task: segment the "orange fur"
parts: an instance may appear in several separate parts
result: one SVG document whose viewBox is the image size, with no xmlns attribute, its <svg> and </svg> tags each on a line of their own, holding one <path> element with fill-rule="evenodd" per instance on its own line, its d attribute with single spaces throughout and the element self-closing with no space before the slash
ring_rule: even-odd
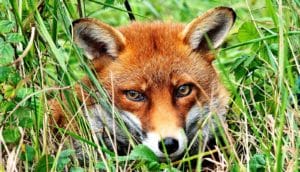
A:
<svg viewBox="0 0 300 172">
<path fill-rule="evenodd" d="M 160 126 L 170 126 L 166 123 L 181 125 L 185 118 L 183 114 L 187 114 L 187 111 L 196 99 L 201 102 L 208 101 L 204 94 L 211 95 L 212 89 L 218 85 L 217 75 L 211 63 L 205 60 L 208 56 L 210 59 L 212 55 L 208 53 L 203 53 L 200 57 L 194 54 L 191 49 L 183 42 L 179 35 L 183 29 L 183 25 L 155 22 L 157 23 L 133 23 L 129 26 L 119 29 L 126 38 L 126 48 L 120 53 L 118 58 L 104 67 L 100 65 L 103 58 L 97 58 L 92 60 L 101 81 L 109 92 L 111 92 L 111 84 L 115 88 L 114 93 L 116 98 L 115 103 L 118 108 L 132 112 L 138 115 L 144 125 L 144 129 L 151 130 Z M 201 93 L 199 89 L 194 90 L 193 96 L 180 101 L 175 105 L 170 103 L 172 100 L 171 90 L 184 83 L 193 83 L 200 86 L 205 93 Z M 137 103 L 128 101 L 121 91 L 130 89 L 139 90 L 147 94 L 149 99 L 148 103 Z M 160 119 L 156 119 L 155 112 L 160 110 L 154 108 L 159 108 L 165 110 L 165 114 L 161 113 L 157 114 Z M 165 121 L 163 115 L 169 116 Z"/>
<path fill-rule="evenodd" d="M 203 15 L 197 18 L 187 25 L 174 23 L 152 22 L 148 23 L 134 22 L 129 25 L 116 29 L 99 21 L 92 19 L 80 19 L 74 23 L 74 41 L 84 50 L 86 54 L 92 61 L 97 76 L 110 96 L 114 95 L 114 100 L 112 100 L 117 109 L 131 113 L 140 121 L 143 132 L 153 132 L 158 133 L 162 138 L 171 137 L 177 137 L 176 131 L 185 127 L 189 113 L 194 106 L 204 107 L 208 108 L 211 113 L 216 113 L 222 116 L 224 114 L 223 110 L 227 104 L 228 94 L 226 90 L 220 82 L 217 74 L 212 64 L 214 56 L 210 48 L 217 48 L 223 41 L 234 21 L 235 16 L 232 10 L 224 7 L 220 7 L 209 11 Z M 142 101 L 131 101 L 124 92 L 129 90 L 133 90 L 142 94 L 146 99 Z M 191 92 L 187 95 L 183 97 L 176 97 L 175 94 L 178 88 L 186 84 L 191 85 Z M 62 111 L 52 107 L 55 118 L 58 119 Z M 93 108 L 95 103 L 92 99 L 88 98 L 86 102 L 89 107 Z M 76 86 L 76 93 L 81 93 L 80 87 Z M 90 87 L 90 82 L 84 77 L 85 83 Z M 212 40 L 209 41 L 205 39 L 205 34 Z M 85 92 L 84 97 L 89 97 Z"/>
</svg>

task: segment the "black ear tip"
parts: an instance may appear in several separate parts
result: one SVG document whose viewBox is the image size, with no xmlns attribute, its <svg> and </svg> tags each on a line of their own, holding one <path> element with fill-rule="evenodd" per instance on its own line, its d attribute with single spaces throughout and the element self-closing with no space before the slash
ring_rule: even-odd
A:
<svg viewBox="0 0 300 172">
<path fill-rule="evenodd" d="M 69 27 L 70 34 L 71 33 L 72 33 L 74 25 L 75 26 L 78 22 L 79 24 L 79 20 L 81 19 L 77 19 L 76 21 L 75 19 Z"/>
<path fill-rule="evenodd" d="M 215 8 L 218 10 L 226 11 L 231 15 L 233 19 L 233 24 L 235 21 L 237 16 L 236 13 L 233 8 L 229 7 L 222 6 Z"/>
<path fill-rule="evenodd" d="M 84 22 L 88 23 L 92 23 L 97 22 L 97 20 L 90 18 L 79 18 L 81 19 L 77 19 L 72 22 L 73 27 L 74 26 L 79 23 L 84 23 Z"/>
<path fill-rule="evenodd" d="M 237 16 L 236 13 L 233 8 L 227 8 L 230 10 L 233 17 L 233 22 L 235 22 Z"/>
<path fill-rule="evenodd" d="M 72 23 L 72 26 L 74 26 L 79 23 L 81 23 L 79 22 L 83 19 L 76 19 L 78 20 L 74 20 Z"/>
<path fill-rule="evenodd" d="M 79 18 L 81 19 L 77 19 L 73 21 L 71 26 L 70 27 L 70 31 L 72 31 L 72 28 L 76 27 L 74 26 L 80 23 L 87 22 L 88 22 L 92 19 L 84 18 Z"/>
</svg>

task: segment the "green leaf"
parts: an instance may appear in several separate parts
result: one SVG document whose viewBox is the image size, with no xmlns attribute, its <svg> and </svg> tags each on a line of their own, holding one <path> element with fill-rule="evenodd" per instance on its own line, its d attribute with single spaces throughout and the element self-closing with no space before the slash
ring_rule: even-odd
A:
<svg viewBox="0 0 300 172">
<path fill-rule="evenodd" d="M 16 90 L 16 97 L 20 99 L 22 99 L 26 97 L 27 96 L 32 93 L 32 89 L 28 88 L 20 88 Z"/>
<path fill-rule="evenodd" d="M 271 45 L 270 43 L 270 48 L 273 53 L 274 54 L 278 54 L 279 47 L 278 43 L 272 43 Z"/>
<path fill-rule="evenodd" d="M 84 169 L 80 167 L 71 167 L 70 172 L 84 172 Z"/>
<path fill-rule="evenodd" d="M 259 35 L 253 23 L 251 22 L 245 22 L 239 29 L 238 34 L 237 36 L 241 43 L 242 42 L 249 41 L 249 40 L 254 39 L 259 37 Z"/>
<path fill-rule="evenodd" d="M 160 171 L 160 164 L 158 162 L 154 161 L 150 162 L 148 165 L 148 169 L 151 171 Z"/>
<path fill-rule="evenodd" d="M 5 82 L 7 79 L 11 71 L 11 68 L 6 66 L 0 66 L 0 83 Z"/>
<path fill-rule="evenodd" d="M 126 0 L 117 0 L 118 3 L 123 4 L 125 1 Z"/>
<path fill-rule="evenodd" d="M 70 158 L 63 158 L 65 159 L 60 159 L 57 164 L 57 171 L 63 171 L 65 166 L 72 161 L 71 160 Z"/>
<path fill-rule="evenodd" d="M 10 33 L 6 35 L 6 38 L 7 42 L 14 43 L 18 43 L 24 40 L 24 38 L 21 34 L 17 33 Z"/>
<path fill-rule="evenodd" d="M 158 161 L 157 157 L 156 156 L 152 151 L 152 150 L 147 147 L 148 146 L 143 145 L 139 145 L 135 147 L 131 152 L 129 156 L 129 159 L 136 160 L 141 160 L 154 161 Z"/>
<path fill-rule="evenodd" d="M 246 59 L 249 58 L 249 55 L 242 55 L 236 59 L 231 65 L 231 69 L 234 70 L 235 70 L 239 69 Z"/>
<path fill-rule="evenodd" d="M 266 11 L 267 11 L 269 16 L 271 16 L 274 23 L 275 27 L 278 27 L 278 19 L 274 5 L 272 2 L 272 0 L 267 0 L 265 1 L 266 5 Z"/>
<path fill-rule="evenodd" d="M 48 155 L 44 155 L 38 162 L 34 170 L 34 172 L 43 172 L 50 171 L 50 170 L 52 167 L 54 163 L 54 158 L 52 156 Z"/>
<path fill-rule="evenodd" d="M 9 85 L 5 85 L 3 86 L 4 98 L 9 100 L 13 98 L 14 98 L 15 94 L 15 88 L 13 86 Z"/>
<path fill-rule="evenodd" d="M 20 126 L 25 128 L 29 128 L 33 126 L 33 115 L 31 115 L 31 109 L 26 107 L 20 107 L 12 114 L 18 119 L 19 123 Z"/>
<path fill-rule="evenodd" d="M 265 170 L 266 165 L 265 156 L 262 154 L 255 154 L 250 160 L 250 171 L 253 172 L 264 172 Z"/>
<path fill-rule="evenodd" d="M 113 5 L 115 1 L 116 0 L 105 0 L 104 4 L 105 3 L 106 4 Z"/>
<path fill-rule="evenodd" d="M 0 112 L 4 113 L 9 111 L 13 109 L 16 105 L 14 102 L 10 101 L 3 101 L 1 102 L 0 103 Z"/>
<path fill-rule="evenodd" d="M 6 33 L 11 32 L 13 28 L 15 25 L 16 24 L 11 21 L 7 20 L 0 20 L 0 33 Z"/>
<path fill-rule="evenodd" d="M 244 65 L 242 65 L 246 68 L 249 68 L 249 66 L 253 61 L 253 59 L 254 61 L 256 56 L 249 56 L 244 63 Z"/>
<path fill-rule="evenodd" d="M 112 164 L 110 163 L 106 165 L 110 166 L 108 168 L 110 169 L 107 169 L 103 161 L 99 161 L 101 162 L 97 162 L 95 166 L 95 169 L 99 169 L 101 172 L 102 170 L 109 171 L 116 171 L 115 166 Z"/>
<path fill-rule="evenodd" d="M 61 159 L 66 158 L 74 154 L 75 152 L 75 150 L 71 149 L 68 149 L 64 150 L 60 153 L 59 158 Z"/>
<path fill-rule="evenodd" d="M 7 128 L 3 130 L 2 135 L 4 139 L 5 142 L 8 143 L 13 143 L 17 142 L 20 138 L 21 135 L 20 134 L 18 128 L 14 127 L 15 128 Z"/>
<path fill-rule="evenodd" d="M 71 162 L 71 159 L 69 157 L 76 152 L 74 151 L 76 150 L 71 149 L 68 149 L 64 150 L 60 153 L 59 158 L 57 164 L 57 171 L 63 171 L 64 167 L 69 163 Z"/>
<path fill-rule="evenodd" d="M 33 118 L 31 117 L 22 117 L 20 118 L 19 119 L 19 126 L 23 127 L 24 128 L 32 128 L 34 124 Z"/>
<path fill-rule="evenodd" d="M 8 79 L 8 83 L 12 84 L 12 85 L 16 86 L 21 80 L 20 74 L 15 70 L 9 74 Z"/>
<path fill-rule="evenodd" d="M 13 62 L 14 52 L 14 50 L 12 46 L 8 43 L 3 43 L 5 44 L 0 44 L 0 65 L 7 65 Z"/>
<path fill-rule="evenodd" d="M 102 162 L 97 162 L 95 166 L 96 169 L 102 170 L 106 170 L 106 168 L 104 162 L 100 161 Z"/>
<path fill-rule="evenodd" d="M 238 165 L 236 164 L 238 163 L 234 163 L 231 167 L 229 171 L 232 172 L 240 172 L 240 170 L 238 169 L 240 169 Z"/>
<path fill-rule="evenodd" d="M 22 152 L 21 157 L 20 155 L 21 160 L 31 162 L 34 160 L 35 155 L 35 151 L 33 147 L 28 145 L 25 146 L 25 150 L 26 151 Z"/>
</svg>

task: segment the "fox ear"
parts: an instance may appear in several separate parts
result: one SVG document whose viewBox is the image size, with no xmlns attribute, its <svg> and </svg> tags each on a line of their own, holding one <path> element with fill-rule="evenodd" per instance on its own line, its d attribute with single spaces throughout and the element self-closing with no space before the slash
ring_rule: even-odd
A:
<svg viewBox="0 0 300 172">
<path fill-rule="evenodd" d="M 182 33 L 183 35 L 184 42 L 190 46 L 194 50 L 206 50 L 212 48 L 216 48 L 220 46 L 223 42 L 226 36 L 230 30 L 234 22 L 236 17 L 235 13 L 231 8 L 223 7 L 218 7 L 208 11 L 201 16 L 195 19 L 185 27 Z"/>
<path fill-rule="evenodd" d="M 103 55 L 108 55 L 114 58 L 116 58 L 121 50 L 124 48 L 125 43 L 125 39 L 122 33 L 112 27 L 97 20 L 85 18 L 86 19 L 80 19 L 73 22 L 73 34 L 75 43 L 81 48 L 83 48 L 86 55 L 89 59 L 93 59 L 99 57 Z"/>
</svg>

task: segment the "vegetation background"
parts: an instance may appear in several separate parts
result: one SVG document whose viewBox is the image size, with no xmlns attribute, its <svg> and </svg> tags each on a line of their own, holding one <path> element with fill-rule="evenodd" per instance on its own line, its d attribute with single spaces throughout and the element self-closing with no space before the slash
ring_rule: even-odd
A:
<svg viewBox="0 0 300 172">
<path fill-rule="evenodd" d="M 194 159 L 198 160 L 196 171 L 201 169 L 201 159 L 212 152 L 200 152 L 197 156 L 183 158 L 181 161 L 160 163 L 146 147 L 136 146 L 128 156 L 118 156 L 93 140 L 93 135 L 88 132 L 88 126 L 79 110 L 79 105 L 72 90 L 75 82 L 84 75 L 88 75 L 94 81 L 96 89 L 104 93 L 89 67 L 89 62 L 83 57 L 81 51 L 73 44 L 70 27 L 73 20 L 83 17 L 92 17 L 114 26 L 127 25 L 130 21 L 123 0 L 10 0 L 0 0 L 0 171 L 70 171 L 74 172 L 103 170 L 110 171 L 168 171 L 191 170 L 189 163 Z M 217 52 L 216 66 L 224 83 L 231 93 L 231 103 L 227 117 L 227 125 L 222 126 L 222 136 L 225 141 L 225 146 L 219 145 L 214 151 L 219 153 L 222 161 L 216 163 L 219 171 L 300 171 L 300 112 L 299 108 L 300 88 L 300 0 L 170 0 L 166 1 L 158 0 L 130 0 L 129 4 L 137 21 L 146 21 L 161 20 L 187 23 L 210 8 L 221 6 L 233 7 L 237 14 L 237 19 L 231 33 L 223 47 Z M 60 128 L 49 122 L 51 117 L 47 105 L 47 100 L 54 97 L 59 100 L 63 93 L 67 100 L 64 106 L 67 113 L 74 114 L 74 120 L 80 124 L 80 131 L 75 133 L 70 130 Z M 72 144 L 72 139 L 80 141 L 84 146 L 84 154 L 89 157 L 90 163 L 80 165 Z M 99 101 L 107 99 L 103 93 Z"/>
</svg>

